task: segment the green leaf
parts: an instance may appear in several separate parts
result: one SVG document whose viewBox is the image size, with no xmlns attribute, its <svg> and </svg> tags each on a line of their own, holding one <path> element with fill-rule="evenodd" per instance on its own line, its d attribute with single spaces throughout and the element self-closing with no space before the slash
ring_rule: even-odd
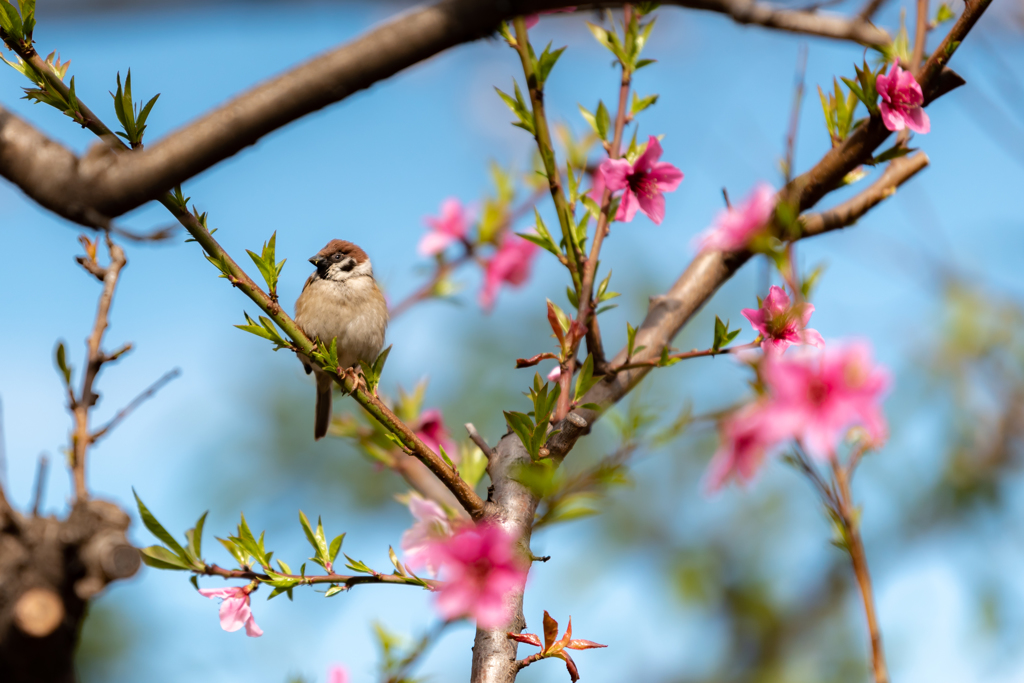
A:
<svg viewBox="0 0 1024 683">
<path fill-rule="evenodd" d="M 567 298 L 572 306 L 578 310 L 579 306 L 578 295 L 572 287 L 567 286 L 566 290 Z"/>
<path fill-rule="evenodd" d="M 239 565 L 240 566 L 247 564 L 247 558 L 243 549 L 237 544 L 231 540 L 216 537 L 216 540 L 221 543 L 223 547 L 229 551 Z"/>
<path fill-rule="evenodd" d="M 191 569 L 191 564 L 179 557 L 163 546 L 157 545 L 141 548 L 142 555 L 141 559 L 147 565 L 158 569 L 175 570 L 187 570 Z"/>
<path fill-rule="evenodd" d="M 488 459 L 486 454 L 474 444 L 462 449 L 460 461 L 458 465 L 458 471 L 461 478 L 468 483 L 471 487 L 475 487 L 482 478 L 488 464 Z"/>
<path fill-rule="evenodd" d="M 324 593 L 324 597 L 330 597 L 346 590 L 347 586 L 343 584 L 339 585 L 333 585 Z"/>
<path fill-rule="evenodd" d="M 577 376 L 574 394 L 574 401 L 579 401 L 601 378 L 600 376 L 596 377 L 593 376 L 593 368 L 594 362 L 592 353 L 588 355 Z"/>
<path fill-rule="evenodd" d="M 439 444 L 440 455 L 443 461 L 454 471 L 458 470 L 455 465 L 448 455 L 443 445 Z"/>
<path fill-rule="evenodd" d="M 714 336 L 712 348 L 714 351 L 718 351 L 726 341 L 726 337 L 728 333 L 728 324 L 722 322 L 718 316 L 716 315 L 714 327 Z"/>
<path fill-rule="evenodd" d="M 825 264 L 818 264 L 813 270 L 803 281 L 801 284 L 801 292 L 805 300 L 809 300 L 816 285 L 826 269 Z"/>
<path fill-rule="evenodd" d="M 610 115 L 603 101 L 599 100 L 599 102 L 596 113 L 596 121 L 597 131 L 602 140 L 606 140 L 608 136 L 610 125 Z"/>
<path fill-rule="evenodd" d="M 343 533 L 333 539 L 329 547 L 329 558 L 332 563 L 334 562 L 342 546 L 342 544 L 346 534 Z"/>
<path fill-rule="evenodd" d="M 635 350 L 634 347 L 637 328 L 632 327 L 627 321 L 627 362 L 634 354 Z"/>
<path fill-rule="evenodd" d="M 159 539 L 185 562 L 187 563 L 187 556 L 183 548 L 174 538 L 158 521 L 155 517 L 143 503 L 133 488 L 133 494 L 136 500 L 138 509 L 142 520 L 147 529 Z"/>
<path fill-rule="evenodd" d="M 598 303 L 606 301 L 619 296 L 619 293 L 615 292 L 608 292 L 607 290 L 612 273 L 611 270 L 598 286 L 596 299 Z"/>
<path fill-rule="evenodd" d="M 655 94 L 642 98 L 640 98 L 634 90 L 630 110 L 631 116 L 634 116 L 657 102 L 659 95 Z"/>
<path fill-rule="evenodd" d="M 201 559 L 202 555 L 201 549 L 202 547 L 202 536 L 206 518 L 209 511 L 203 513 L 201 517 L 197 521 L 193 529 L 189 530 L 192 533 L 187 532 L 189 539 L 189 549 L 195 559 Z"/>
<path fill-rule="evenodd" d="M 269 240 L 263 244 L 261 254 L 258 256 L 250 250 L 246 250 L 249 255 L 259 270 L 265 281 L 271 296 L 276 296 L 276 289 L 280 273 L 286 260 L 279 263 L 276 262 L 276 230 Z"/>
<path fill-rule="evenodd" d="M 540 56 L 537 61 L 536 76 L 538 90 L 542 90 L 547 79 L 552 69 L 559 58 L 566 48 L 564 47 L 550 52 L 551 45 L 550 41 Z"/>
<path fill-rule="evenodd" d="M 582 104 L 577 104 L 581 114 L 585 120 L 590 126 L 594 132 L 600 135 L 597 123 L 596 118 L 593 113 L 586 109 Z"/>
<path fill-rule="evenodd" d="M 530 448 L 534 427 L 533 421 L 526 415 L 521 413 L 508 411 L 503 411 L 506 421 L 508 425 L 528 450 Z M 531 452 L 531 457 L 536 458 L 535 453 Z"/>
<path fill-rule="evenodd" d="M 20 41 L 24 39 L 23 29 L 23 25 L 20 14 L 17 9 L 7 0 L 0 0 L 0 26 L 13 40 Z"/>
<path fill-rule="evenodd" d="M 377 574 L 364 563 L 353 559 L 345 554 L 345 557 L 347 561 L 346 567 L 353 571 L 374 575 Z"/>
<path fill-rule="evenodd" d="M 64 378 L 65 386 L 69 386 L 71 381 L 72 368 L 66 363 L 66 350 L 63 342 L 59 342 L 56 351 L 56 362 Z"/>
<path fill-rule="evenodd" d="M 939 5 L 934 22 L 936 24 L 941 24 L 953 19 L 955 15 L 947 4 L 944 2 Z"/>
</svg>

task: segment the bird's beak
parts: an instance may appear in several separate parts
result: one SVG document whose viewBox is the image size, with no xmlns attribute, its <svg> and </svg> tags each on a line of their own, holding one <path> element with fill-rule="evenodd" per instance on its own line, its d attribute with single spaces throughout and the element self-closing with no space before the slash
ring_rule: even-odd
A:
<svg viewBox="0 0 1024 683">
<path fill-rule="evenodd" d="M 319 267 L 321 263 L 325 260 L 323 256 L 317 255 L 308 259 L 310 263 L 317 267 Z"/>
</svg>

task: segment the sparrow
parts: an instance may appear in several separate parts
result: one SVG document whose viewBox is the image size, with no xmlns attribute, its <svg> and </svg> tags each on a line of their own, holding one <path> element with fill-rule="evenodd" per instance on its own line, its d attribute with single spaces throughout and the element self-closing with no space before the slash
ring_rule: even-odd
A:
<svg viewBox="0 0 1024 683">
<path fill-rule="evenodd" d="M 310 339 L 318 340 L 329 348 L 335 339 L 340 368 L 356 367 L 360 360 L 373 364 L 383 347 L 388 318 L 387 303 L 373 276 L 371 260 L 359 246 L 347 241 L 334 239 L 309 260 L 317 268 L 307 280 L 295 305 L 295 322 Z M 317 387 L 314 436 L 317 441 L 326 435 L 332 412 L 332 376 L 312 363 L 308 357 L 298 353 L 307 374 L 314 373 Z"/>
</svg>

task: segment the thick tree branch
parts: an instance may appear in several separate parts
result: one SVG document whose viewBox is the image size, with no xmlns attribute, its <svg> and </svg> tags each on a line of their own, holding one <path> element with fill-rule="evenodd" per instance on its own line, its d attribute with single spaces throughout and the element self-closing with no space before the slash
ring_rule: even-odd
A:
<svg viewBox="0 0 1024 683">
<path fill-rule="evenodd" d="M 565 0 L 443 0 L 399 15 L 349 42 L 265 82 L 146 148 L 129 154 L 112 154 L 105 145 L 78 164 L 66 150 L 50 149 L 38 159 L 26 161 L 24 151 L 36 148 L 25 135 L 30 132 L 3 118 L 0 110 L 0 174 L 15 182 L 42 205 L 75 222 L 92 226 L 142 205 L 258 141 L 262 137 L 306 115 L 341 100 L 453 46 L 491 35 L 503 20 L 541 10 L 567 6 Z M 727 14 L 737 22 L 876 45 L 888 44 L 888 34 L 863 21 L 810 12 L 777 9 L 754 0 L 678 0 L 667 4 Z M 41 70 L 54 87 L 66 89 L 49 68 Z M 34 51 L 11 45 L 26 60 L 39 60 Z M 623 3 L 599 2 L 587 7 L 610 7 Z M 13 157 L 21 160 L 9 169 Z"/>
</svg>

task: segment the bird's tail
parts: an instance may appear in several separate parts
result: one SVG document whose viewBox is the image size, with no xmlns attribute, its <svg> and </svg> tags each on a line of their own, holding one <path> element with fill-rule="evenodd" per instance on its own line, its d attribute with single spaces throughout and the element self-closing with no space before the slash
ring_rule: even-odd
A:
<svg viewBox="0 0 1024 683">
<path fill-rule="evenodd" d="M 333 383 L 331 377 L 327 373 L 321 372 L 317 372 L 317 390 L 315 414 L 315 430 L 314 435 L 316 440 L 323 438 L 327 433 L 332 411 L 332 399 Z"/>
</svg>

